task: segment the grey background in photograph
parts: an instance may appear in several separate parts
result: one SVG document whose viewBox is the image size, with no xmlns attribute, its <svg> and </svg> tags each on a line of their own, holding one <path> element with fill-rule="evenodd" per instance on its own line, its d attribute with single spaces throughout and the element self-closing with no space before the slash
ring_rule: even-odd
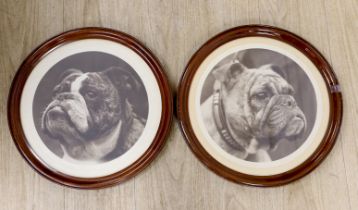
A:
<svg viewBox="0 0 358 210">
<path fill-rule="evenodd" d="M 33 113 L 35 126 L 41 138 L 48 148 L 60 157 L 64 154 L 62 149 L 58 140 L 52 138 L 43 132 L 41 128 L 41 117 L 46 107 L 52 100 L 54 87 L 61 82 L 61 76 L 64 71 L 71 68 L 78 69 L 85 73 L 88 72 L 100 72 L 114 66 L 120 67 L 129 71 L 137 80 L 141 85 L 140 90 L 130 98 L 134 111 L 141 119 L 146 120 L 148 115 L 148 97 L 142 80 L 133 68 L 128 63 L 117 57 L 107 53 L 92 51 L 79 53 L 65 58 L 57 63 L 52 67 L 48 71 L 41 80 L 36 90 L 33 103 Z M 110 157 L 114 159 L 115 157 Z"/>
<path fill-rule="evenodd" d="M 301 67 L 291 59 L 279 53 L 270 50 L 262 49 L 248 49 L 229 55 L 219 62 L 213 69 L 227 62 L 232 62 L 232 61 L 236 55 L 242 64 L 249 68 L 258 68 L 263 65 L 272 64 L 281 68 L 285 72 L 284 79 L 295 89 L 294 97 L 298 105 L 306 116 L 307 124 L 306 130 L 302 137 L 294 141 L 281 141 L 278 145 L 277 149 L 269 152 L 272 160 L 276 160 L 285 157 L 293 152 L 303 144 L 311 132 L 315 122 L 316 116 L 316 98 L 313 86 L 309 78 Z M 213 94 L 213 89 L 214 77 L 210 73 L 204 83 L 201 95 L 201 103 L 202 103 Z"/>
</svg>

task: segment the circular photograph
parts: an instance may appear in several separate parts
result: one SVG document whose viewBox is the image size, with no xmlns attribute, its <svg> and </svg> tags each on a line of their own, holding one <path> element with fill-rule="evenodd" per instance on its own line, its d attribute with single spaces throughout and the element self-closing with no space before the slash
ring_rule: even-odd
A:
<svg viewBox="0 0 358 210">
<path fill-rule="evenodd" d="M 128 179 L 143 170 L 158 154 L 163 147 L 170 127 L 172 116 L 172 101 L 171 92 L 166 77 L 160 64 L 151 52 L 134 38 L 121 32 L 102 28 L 82 28 L 63 33 L 45 42 L 30 54 L 21 65 L 13 81 L 8 103 L 8 113 L 9 125 L 13 139 L 20 152 L 33 168 L 50 180 L 71 187 L 90 189 L 108 187 Z"/>
<path fill-rule="evenodd" d="M 262 162 L 278 160 L 292 153 L 302 145 L 312 130 L 316 115 L 316 99 L 315 92 L 310 80 L 304 71 L 295 61 L 279 53 L 265 49 L 247 49 L 229 55 L 216 64 L 206 79 L 201 92 L 201 114 L 206 127 L 212 139 L 226 152 L 240 159 L 255 162 Z"/>
<path fill-rule="evenodd" d="M 257 186 L 272 186 L 285 184 L 303 176 L 315 168 L 327 155 L 333 146 L 340 127 L 342 116 L 342 100 L 339 85 L 334 73 L 329 64 L 313 46 L 301 38 L 287 31 L 275 27 L 258 25 L 247 25 L 228 30 L 212 38 L 195 53 L 189 62 L 182 77 L 179 87 L 178 94 L 177 111 L 181 129 L 185 139 L 195 155 L 209 168 L 218 174 L 232 181 Z"/>
<path fill-rule="evenodd" d="M 121 59 L 115 56 L 101 52 L 82 52 L 65 58 L 57 63 L 44 75 L 36 89 L 33 105 L 34 122 L 41 139 L 51 151 L 60 157 L 68 161 L 81 161 L 85 164 L 109 161 L 119 157 L 134 145 L 142 134 L 148 115 L 148 97 L 142 81 L 134 69 Z"/>
</svg>

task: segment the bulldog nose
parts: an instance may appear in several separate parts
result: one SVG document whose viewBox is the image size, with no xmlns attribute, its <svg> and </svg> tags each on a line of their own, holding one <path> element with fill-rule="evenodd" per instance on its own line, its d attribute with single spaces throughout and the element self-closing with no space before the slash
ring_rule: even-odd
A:
<svg viewBox="0 0 358 210">
<path fill-rule="evenodd" d="M 48 111 L 48 116 L 49 118 L 55 120 L 53 119 L 57 119 L 62 116 L 63 116 L 64 112 L 61 107 L 57 106 Z"/>
</svg>

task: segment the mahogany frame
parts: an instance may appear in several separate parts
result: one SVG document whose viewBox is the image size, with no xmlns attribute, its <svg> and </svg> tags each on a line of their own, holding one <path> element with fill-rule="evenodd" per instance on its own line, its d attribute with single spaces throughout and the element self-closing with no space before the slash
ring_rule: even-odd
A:
<svg viewBox="0 0 358 210">
<path fill-rule="evenodd" d="M 309 173 L 321 163 L 331 150 L 336 140 L 341 125 L 343 112 L 342 95 L 340 91 L 338 81 L 330 65 L 316 48 L 300 37 L 288 31 L 271 26 L 259 25 L 246 25 L 227 30 L 215 36 L 202 45 L 192 57 L 187 65 L 183 74 L 178 88 L 177 103 L 176 109 L 179 122 L 182 133 L 187 143 L 193 152 L 200 161 L 217 174 L 225 178 L 234 182 L 255 186 L 276 186 L 286 184 L 299 178 Z M 290 170 L 280 174 L 269 176 L 257 176 L 241 173 L 225 166 L 219 162 L 204 149 L 194 132 L 194 129 L 190 121 L 188 99 L 191 83 L 197 70 L 206 57 L 216 49 L 221 46 L 231 41 L 246 37 L 266 37 L 286 43 L 297 49 L 307 57 L 318 69 L 325 82 L 329 96 L 330 108 L 329 113 L 329 120 L 326 132 L 320 144 L 313 154 L 300 165 Z"/>
<path fill-rule="evenodd" d="M 50 39 L 42 44 L 29 55 L 23 62 L 19 68 L 14 78 L 10 91 L 8 101 L 8 122 L 12 137 L 19 151 L 26 161 L 40 174 L 50 180 L 63 185 L 76 188 L 87 189 L 97 189 L 112 186 L 133 177 L 150 164 L 159 153 L 163 147 L 171 127 L 173 104 L 171 91 L 163 69 L 160 63 L 148 48 L 147 48 L 136 39 L 128 34 L 110 29 L 91 27 L 77 29 L 65 32 Z M 62 45 L 82 39 L 100 39 L 109 40 L 123 45 L 129 48 L 139 55 L 148 65 L 152 71 L 158 83 L 162 99 L 162 111 L 160 124 L 154 140 L 150 146 L 141 157 L 132 164 L 124 169 L 113 174 L 107 176 L 92 178 L 80 178 L 67 175 L 54 170 L 49 167 L 36 158 L 29 147 L 20 120 L 20 102 L 23 89 L 28 77 L 34 68 L 42 58 L 46 56 L 48 52 Z"/>
</svg>

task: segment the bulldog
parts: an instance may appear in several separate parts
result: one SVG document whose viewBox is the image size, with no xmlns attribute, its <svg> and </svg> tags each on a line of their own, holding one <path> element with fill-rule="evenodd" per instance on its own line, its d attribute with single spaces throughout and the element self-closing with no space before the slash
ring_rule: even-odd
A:
<svg viewBox="0 0 358 210">
<path fill-rule="evenodd" d="M 145 120 L 139 117 L 134 111 L 130 98 L 133 93 L 140 88 L 140 84 L 136 78 L 129 72 L 119 67 L 112 67 L 101 72 L 84 73 L 80 70 L 76 69 L 70 69 L 64 72 L 60 83 L 53 88 L 53 99 L 46 107 L 42 115 L 42 122 L 41 124 L 43 131 L 53 139 L 59 141 L 64 153 L 63 159 L 79 161 L 102 162 L 113 156 L 117 156 L 126 151 L 135 143 L 143 131 Z"/>
<path fill-rule="evenodd" d="M 283 78 L 279 72 L 283 72 L 277 66 L 269 65 L 265 65 L 255 69 L 246 68 L 239 60 L 234 60 L 214 69 L 212 73 L 215 79 L 213 95 L 203 102 L 201 105 L 204 122 L 211 136 L 219 146 L 229 153 L 241 159 L 254 162 L 259 162 L 272 161 L 268 151 L 275 149 L 280 141 L 298 139 L 304 132 L 306 128 L 306 118 L 293 96 L 294 90 L 292 86 Z"/>
</svg>

